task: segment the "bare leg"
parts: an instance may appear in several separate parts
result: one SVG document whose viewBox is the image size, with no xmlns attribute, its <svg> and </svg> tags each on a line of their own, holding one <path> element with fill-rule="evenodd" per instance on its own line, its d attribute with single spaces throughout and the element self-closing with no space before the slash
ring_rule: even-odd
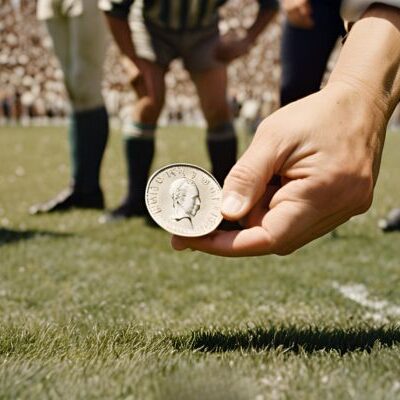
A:
<svg viewBox="0 0 400 400">
<path fill-rule="evenodd" d="M 221 67 L 199 72 L 191 72 L 191 76 L 197 90 L 199 96 L 201 107 L 208 125 L 208 128 L 213 128 L 226 122 L 230 122 L 232 118 L 231 111 L 227 99 L 227 72 L 226 67 Z"/>
<path fill-rule="evenodd" d="M 124 138 L 124 146 L 127 166 L 128 180 L 128 188 L 126 197 L 120 206 L 109 214 L 109 220 L 123 219 L 137 215 L 144 215 L 146 211 L 144 197 L 146 184 L 154 155 L 155 141 L 155 133 L 157 126 L 157 122 L 161 112 L 164 103 L 165 91 L 165 84 L 164 80 L 166 69 L 151 62 L 143 62 L 146 66 L 145 76 L 139 75 L 132 78 L 132 85 L 138 96 L 133 113 L 131 122 L 123 128 Z"/>
<path fill-rule="evenodd" d="M 191 75 L 199 96 L 202 109 L 208 125 L 207 134 L 207 145 L 212 167 L 212 171 L 218 182 L 222 185 L 227 174 L 236 162 L 237 146 L 237 140 L 234 128 L 232 122 L 232 117 L 230 107 L 227 98 L 227 72 L 226 67 L 219 67 L 201 72 L 192 72 Z"/>
<path fill-rule="evenodd" d="M 59 17 L 47 21 L 47 27 L 52 38 L 55 52 L 60 62 L 64 75 L 64 81 L 71 101 L 72 111 L 70 118 L 69 135 L 71 159 L 71 187 L 49 202 L 32 207 L 31 212 L 36 213 L 67 210 L 74 207 L 83 208 L 104 208 L 103 196 L 100 186 L 100 168 L 108 136 L 108 119 L 101 92 L 102 70 L 106 47 L 106 29 L 102 16 L 93 1 L 85 0 L 83 14 L 76 17 Z"/>
</svg>

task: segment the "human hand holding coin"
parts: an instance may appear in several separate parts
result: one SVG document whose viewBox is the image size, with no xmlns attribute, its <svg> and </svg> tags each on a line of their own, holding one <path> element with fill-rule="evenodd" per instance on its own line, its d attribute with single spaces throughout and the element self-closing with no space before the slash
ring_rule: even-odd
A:
<svg viewBox="0 0 400 400">
<path fill-rule="evenodd" d="M 379 117 L 379 109 L 373 107 L 366 96 L 362 96 L 350 86 L 333 83 L 317 93 L 282 108 L 264 120 L 259 126 L 251 144 L 232 169 L 225 180 L 223 190 L 223 201 L 221 209 L 224 218 L 231 221 L 239 221 L 243 228 L 229 232 L 218 230 L 200 238 L 172 237 L 172 245 L 175 250 L 193 249 L 216 255 L 233 257 L 272 254 L 286 255 L 339 226 L 353 216 L 366 211 L 371 204 L 374 182 L 378 174 L 380 155 L 383 147 L 384 125 Z M 280 175 L 280 184 L 271 179 L 275 175 Z"/>
<path fill-rule="evenodd" d="M 355 215 L 365 212 L 371 205 L 375 183 L 378 175 L 388 121 L 400 99 L 400 81 L 398 72 L 400 65 L 400 9 L 379 4 L 373 4 L 351 30 L 327 84 L 322 90 L 284 107 L 267 117 L 259 126 L 251 144 L 225 179 L 222 212 L 225 218 L 232 221 L 241 220 L 244 229 L 230 232 L 217 231 L 200 238 L 173 237 L 172 246 L 177 250 L 192 249 L 222 256 L 253 256 L 267 254 L 288 254 L 337 227 Z M 281 177 L 281 186 L 270 185 L 273 174 Z M 375 38 L 366 42 L 366 37 Z"/>
<path fill-rule="evenodd" d="M 157 224 L 170 233 L 185 237 L 197 237 L 205 235 L 215 230 L 222 220 L 221 212 L 222 192 L 218 183 L 212 175 L 202 168 L 189 164 L 171 164 L 160 169 L 151 176 L 147 184 L 145 196 L 146 205 L 151 216 Z"/>
</svg>

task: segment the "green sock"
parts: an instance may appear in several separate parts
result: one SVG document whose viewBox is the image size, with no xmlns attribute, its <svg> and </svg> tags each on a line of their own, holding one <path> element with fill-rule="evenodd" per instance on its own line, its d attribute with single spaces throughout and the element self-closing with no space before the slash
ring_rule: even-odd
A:
<svg viewBox="0 0 400 400">
<path fill-rule="evenodd" d="M 125 203 L 138 210 L 144 208 L 145 201 L 144 200 L 145 190 L 149 173 L 154 155 L 155 141 L 154 135 L 156 129 L 156 125 L 137 123 L 132 123 L 129 132 L 125 131 L 124 145 L 127 164 L 128 180 L 128 191 Z"/>
<path fill-rule="evenodd" d="M 237 140 L 235 130 L 233 125 L 231 122 L 227 122 L 216 127 L 207 129 L 207 147 L 212 166 L 212 173 L 219 183 L 222 186 L 227 175 L 236 162 L 237 148 Z"/>
<path fill-rule="evenodd" d="M 100 168 L 108 137 L 109 129 L 107 112 L 104 106 L 94 109 L 77 112 L 73 112 L 71 116 L 69 135 L 71 154 L 73 190 L 80 193 L 92 193 L 100 190 Z"/>
</svg>

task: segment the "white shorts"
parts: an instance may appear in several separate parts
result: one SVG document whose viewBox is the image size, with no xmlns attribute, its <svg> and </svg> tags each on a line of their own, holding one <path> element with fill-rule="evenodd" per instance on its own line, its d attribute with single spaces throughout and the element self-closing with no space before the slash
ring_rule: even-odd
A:
<svg viewBox="0 0 400 400">
<path fill-rule="evenodd" d="M 81 15 L 83 11 L 83 0 L 37 0 L 37 18 L 40 20 L 45 20 L 57 17 L 75 17 Z M 96 0 L 92 0 L 93 2 Z"/>
<path fill-rule="evenodd" d="M 61 65 L 64 75 L 64 80 L 73 110 L 78 111 L 83 111 L 95 108 L 104 104 L 101 91 L 103 67 L 108 39 L 108 32 L 102 12 L 98 9 L 96 0 L 38 0 L 37 8 L 38 16 L 44 18 L 53 43 L 54 51 Z"/>
</svg>

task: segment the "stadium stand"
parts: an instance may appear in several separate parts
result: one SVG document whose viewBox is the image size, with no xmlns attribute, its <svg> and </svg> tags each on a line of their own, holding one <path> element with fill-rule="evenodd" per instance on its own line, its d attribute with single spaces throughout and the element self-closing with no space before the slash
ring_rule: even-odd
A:
<svg viewBox="0 0 400 400">
<path fill-rule="evenodd" d="M 8 0 L 0 0 L 0 33 L 2 45 L 0 49 L 0 100 L 1 104 L 0 113 L 1 120 L 28 122 L 38 120 L 42 122 L 63 118 L 68 114 L 68 101 L 62 81 L 62 74 L 57 61 L 52 52 L 51 42 L 43 25 L 36 18 L 35 13 L 36 1 L 22 0 L 15 2 Z M 251 100 L 254 110 L 262 115 L 267 115 L 278 106 L 278 84 L 280 72 L 279 61 L 279 49 L 280 27 L 276 20 L 260 38 L 257 44 L 248 55 L 232 63 L 229 68 L 230 80 L 230 96 L 237 107 Z M 202 124 L 202 118 L 194 88 L 180 62 L 174 61 L 166 78 L 168 91 L 165 109 L 160 123 L 181 123 Z M 124 117 L 133 101 L 132 94 L 122 66 L 119 62 L 117 49 L 111 42 L 105 66 L 104 93 L 110 115 Z M 223 8 L 220 26 L 221 31 L 241 35 L 245 26 L 250 24 L 258 5 L 252 0 L 232 0 Z M 238 18 L 239 12 L 246 17 Z"/>
</svg>

